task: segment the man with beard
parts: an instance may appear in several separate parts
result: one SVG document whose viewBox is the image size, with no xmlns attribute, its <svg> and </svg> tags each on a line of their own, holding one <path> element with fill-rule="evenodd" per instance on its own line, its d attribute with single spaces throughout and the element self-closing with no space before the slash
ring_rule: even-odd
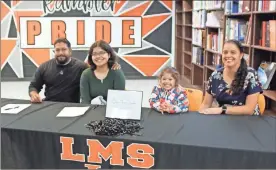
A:
<svg viewBox="0 0 276 170">
<path fill-rule="evenodd" d="M 55 52 L 55 58 L 48 61 L 40 65 L 36 71 L 34 75 L 33 79 L 30 83 L 29 88 L 29 93 L 32 103 L 41 103 L 42 101 L 39 94 L 44 84 L 46 86 L 45 91 L 45 97 L 44 101 L 68 102 L 79 103 L 80 101 L 80 78 L 82 73 L 85 69 L 89 67 L 87 64 L 75 58 L 71 58 L 72 51 L 70 42 L 66 39 L 62 38 L 56 40 L 54 44 Z M 115 64 L 112 69 L 120 69 L 120 64 Z"/>
</svg>

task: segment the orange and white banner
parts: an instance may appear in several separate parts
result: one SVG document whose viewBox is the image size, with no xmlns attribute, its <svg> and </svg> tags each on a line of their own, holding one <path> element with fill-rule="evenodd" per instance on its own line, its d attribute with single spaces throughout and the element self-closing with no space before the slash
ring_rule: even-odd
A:
<svg viewBox="0 0 276 170">
<path fill-rule="evenodd" d="M 53 44 L 55 40 L 59 37 L 65 37 L 71 42 L 72 48 L 88 48 L 96 41 L 102 39 L 109 43 L 113 47 L 123 48 L 124 47 L 141 47 L 142 45 L 141 17 L 83 17 L 85 18 L 75 17 L 21 17 L 20 20 L 20 41 L 21 48 L 53 48 Z"/>
<path fill-rule="evenodd" d="M 1 7 L 1 75 L 3 80 L 15 80 L 23 78 L 27 80 L 32 79 L 33 74 L 40 65 L 55 57 L 53 42 L 59 37 L 65 37 L 72 43 L 72 56 L 82 61 L 86 62 L 88 58 L 88 51 L 91 45 L 98 39 L 103 39 L 108 42 L 120 58 L 120 63 L 127 78 L 140 78 L 144 76 L 158 76 L 165 66 L 174 66 L 175 48 L 175 3 L 171 0 L 163 0 L 153 1 L 143 0 L 139 1 L 131 0 L 84 0 L 80 1 L 64 0 L 43 0 L 39 1 L 21 0 L 0 1 Z"/>
</svg>

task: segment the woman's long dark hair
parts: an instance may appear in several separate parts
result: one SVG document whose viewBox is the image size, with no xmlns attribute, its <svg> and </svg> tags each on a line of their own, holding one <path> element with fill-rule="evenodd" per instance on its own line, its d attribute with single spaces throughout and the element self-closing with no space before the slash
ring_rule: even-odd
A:
<svg viewBox="0 0 276 170">
<path fill-rule="evenodd" d="M 240 66 L 237 71 L 235 75 L 235 77 L 233 81 L 232 82 L 230 89 L 230 93 L 235 94 L 236 94 L 240 93 L 243 89 L 245 80 L 248 73 L 247 64 L 244 58 L 242 57 Z M 229 40 L 224 43 L 231 43 L 236 45 L 241 53 L 243 53 L 243 48 L 240 42 L 236 40 Z"/>
<path fill-rule="evenodd" d="M 93 71 L 96 69 L 96 66 L 92 59 L 92 56 L 94 48 L 99 47 L 103 49 L 105 51 L 110 55 L 110 57 L 107 64 L 108 64 L 108 68 L 111 69 L 113 65 L 114 65 L 117 60 L 118 57 L 117 56 L 115 52 L 111 46 L 106 42 L 102 40 L 99 40 L 92 44 L 89 50 L 88 61 L 88 63 Z"/>
</svg>

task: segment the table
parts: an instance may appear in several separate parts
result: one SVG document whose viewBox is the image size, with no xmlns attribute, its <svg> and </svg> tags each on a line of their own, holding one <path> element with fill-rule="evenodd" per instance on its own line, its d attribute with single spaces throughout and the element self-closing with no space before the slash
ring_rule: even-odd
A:
<svg viewBox="0 0 276 170">
<path fill-rule="evenodd" d="M 33 168 L 38 169 L 42 168 L 53 169 L 77 169 L 98 167 L 105 168 L 118 168 L 122 169 L 136 167 L 164 169 L 162 168 L 222 168 L 276 168 L 276 117 L 241 116 L 219 115 L 202 115 L 196 112 L 185 113 L 177 115 L 162 115 L 151 109 L 146 108 L 142 108 L 142 118 L 141 122 L 144 128 L 141 132 L 143 136 L 131 136 L 127 135 L 116 137 L 97 136 L 83 126 L 91 120 L 103 120 L 105 115 L 105 106 L 100 106 L 94 110 L 90 109 L 85 115 L 79 117 L 69 118 L 55 117 L 64 106 L 88 106 L 83 104 L 79 104 L 51 102 L 45 102 L 41 104 L 33 104 L 28 108 L 16 115 L 1 114 L 1 140 L 2 168 L 15 168 L 28 169 Z M 7 104 L 30 103 L 25 100 L 1 99 L 1 107 Z M 100 158 L 98 152 L 103 154 L 105 159 Z M 106 150 L 103 149 L 109 145 L 110 147 Z M 112 159 L 108 158 L 112 152 Z"/>
</svg>

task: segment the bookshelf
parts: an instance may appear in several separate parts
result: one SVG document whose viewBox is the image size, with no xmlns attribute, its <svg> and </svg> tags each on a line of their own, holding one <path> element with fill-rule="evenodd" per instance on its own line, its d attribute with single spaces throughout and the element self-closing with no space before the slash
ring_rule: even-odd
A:
<svg viewBox="0 0 276 170">
<path fill-rule="evenodd" d="M 271 40 L 271 35 L 266 35 L 262 30 L 267 27 L 265 33 L 270 28 L 271 20 L 276 20 L 276 1 L 262 0 L 251 1 L 247 0 L 242 1 L 232 0 L 222 0 L 221 5 L 216 5 L 217 1 L 206 1 L 185 0 L 181 1 L 176 1 L 176 7 L 178 11 L 176 14 L 177 18 L 181 21 L 182 26 L 181 27 L 182 33 L 181 34 L 176 33 L 177 44 L 176 53 L 176 62 L 179 67 L 177 68 L 181 73 L 191 84 L 204 91 L 208 78 L 217 67 L 222 66 L 221 58 L 222 56 L 222 46 L 225 41 L 229 39 L 239 39 L 242 43 L 245 54 L 248 61 L 248 65 L 257 70 L 262 61 L 272 62 L 276 62 L 276 38 Z M 271 112 L 276 114 L 276 74 L 275 72 L 270 84 L 270 88 L 263 93 L 266 99 L 266 111 Z M 193 23 L 195 17 L 195 13 L 204 10 L 206 13 L 206 22 L 202 25 Z M 203 59 L 193 58 L 195 53 L 193 49 L 201 47 Z M 208 15 L 221 16 L 216 24 L 208 22 Z M 192 30 L 201 30 L 202 34 L 201 40 L 201 44 L 194 43 L 194 39 L 198 38 L 199 32 L 195 32 Z M 246 28 L 244 32 L 235 33 L 235 30 L 242 30 Z M 270 36 L 270 38 L 263 39 L 264 36 Z M 234 32 L 228 31 L 230 30 L 234 30 Z"/>
<path fill-rule="evenodd" d="M 257 69 L 262 61 L 275 62 L 276 62 L 276 35 L 274 36 L 270 35 L 270 37 L 267 36 L 263 43 L 262 41 L 261 43 L 263 37 L 265 33 L 270 32 L 270 30 L 263 30 L 263 26 L 264 22 L 269 22 L 270 20 L 274 20 L 274 26 L 273 30 L 275 31 L 274 34 L 276 34 L 276 1 L 257 2 L 255 0 L 255 4 L 253 1 L 251 8 L 252 10 L 253 22 L 253 27 L 252 31 L 253 36 L 251 44 L 252 56 L 251 58 L 252 60 L 251 66 L 256 69 Z M 266 99 L 266 105 L 267 103 L 266 109 L 275 113 L 276 115 L 276 73 L 275 73 L 271 81 L 269 90 L 264 90 L 264 95 Z"/>
<path fill-rule="evenodd" d="M 175 39 L 176 49 L 176 53 L 175 51 L 176 57 L 175 64 L 176 68 L 179 72 L 182 77 L 183 73 L 183 69 L 182 68 L 184 67 L 182 63 L 184 61 L 182 56 L 183 32 L 183 12 L 182 5 L 181 1 L 176 1 L 176 19 L 175 23 L 176 23 L 175 29 L 176 35 Z"/>
<path fill-rule="evenodd" d="M 205 48 L 205 44 L 204 37 L 206 37 L 206 26 L 205 28 L 206 12 L 205 7 L 201 1 L 192 1 L 193 5 L 193 9 L 192 16 L 193 20 L 192 29 L 192 74 L 191 83 L 200 89 L 204 88 L 203 87 L 204 69 L 204 61 L 202 56 L 204 56 Z"/>
<path fill-rule="evenodd" d="M 184 1 L 180 0 L 176 0 L 178 1 L 175 1 L 176 5 L 176 20 L 177 24 L 176 31 L 176 67 L 179 72 L 181 77 L 191 83 L 192 73 L 192 21 L 192 0 Z"/>
<path fill-rule="evenodd" d="M 204 85 L 203 89 L 207 88 L 206 87 L 206 84 L 212 72 L 216 70 L 216 66 L 221 64 L 222 48 L 224 27 L 224 19 L 222 19 L 222 24 L 218 26 L 214 26 L 210 25 L 210 24 L 206 26 L 207 30 L 207 37 L 205 55 L 205 61 L 204 65 L 205 69 L 204 80 Z M 224 11 L 222 10 L 218 10 L 220 11 L 215 11 L 220 13 Z M 212 42 L 219 42 L 218 44 Z"/>
</svg>

